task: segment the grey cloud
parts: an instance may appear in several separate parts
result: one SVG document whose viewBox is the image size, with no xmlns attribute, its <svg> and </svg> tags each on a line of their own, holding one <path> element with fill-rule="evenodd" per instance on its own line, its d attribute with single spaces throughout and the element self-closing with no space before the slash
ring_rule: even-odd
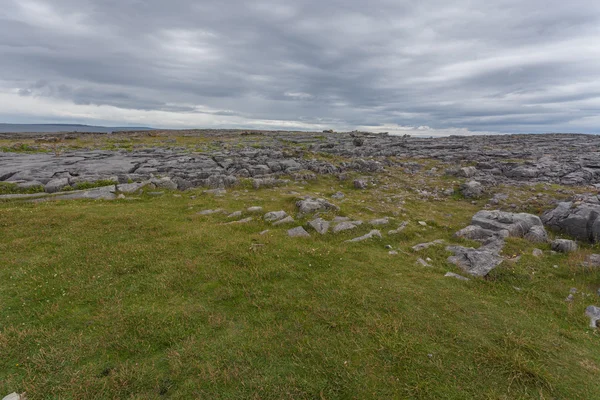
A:
<svg viewBox="0 0 600 400">
<path fill-rule="evenodd" d="M 595 44 L 599 41 L 600 5 L 593 0 L 571 2 L 498 0 L 482 2 L 432 0 L 423 2 L 378 0 L 367 3 L 356 0 L 316 1 L 231 1 L 154 0 L 7 0 L 8 5 L 0 14 L 0 80 L 22 96 L 68 100 L 76 104 L 110 105 L 121 109 L 188 113 L 259 120 L 297 121 L 306 124 L 334 124 L 344 127 L 391 124 L 506 132 L 571 130 L 573 126 L 585 132 L 600 132 L 600 128 L 586 119 L 599 114 L 600 102 L 596 106 L 580 102 L 594 102 L 600 94 L 600 55 Z M 559 88 L 579 84 L 581 89 L 574 93 Z"/>
</svg>

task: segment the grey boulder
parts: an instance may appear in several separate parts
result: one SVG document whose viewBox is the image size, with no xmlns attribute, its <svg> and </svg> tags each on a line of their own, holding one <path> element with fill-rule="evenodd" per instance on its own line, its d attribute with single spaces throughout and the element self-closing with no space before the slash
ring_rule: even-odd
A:
<svg viewBox="0 0 600 400">
<path fill-rule="evenodd" d="M 492 270 L 502 263 L 503 259 L 495 252 L 495 249 L 488 249 L 483 246 L 479 249 L 467 248 L 460 246 L 449 246 L 445 249 L 454 253 L 454 256 L 448 257 L 448 262 L 456 265 L 469 274 L 475 276 L 485 276 Z"/>
<path fill-rule="evenodd" d="M 324 199 L 318 198 L 307 198 L 297 202 L 296 205 L 299 211 L 299 215 L 305 215 L 317 212 L 324 211 L 339 211 L 339 207 L 332 203 L 331 203 Z"/>
<path fill-rule="evenodd" d="M 310 234 L 301 226 L 288 230 L 288 236 L 293 237 L 310 237 Z"/>
<path fill-rule="evenodd" d="M 586 202 L 579 203 L 575 202 L 562 202 L 554 209 L 547 212 L 542 215 L 542 221 L 552 230 L 565 233 L 579 240 L 587 242 L 597 242 L 600 238 L 600 205 Z"/>
<path fill-rule="evenodd" d="M 468 182 L 461 185 L 460 190 L 464 197 L 469 198 L 478 198 L 482 196 L 483 192 L 483 188 L 482 184 L 476 181 L 472 180 Z"/>
<path fill-rule="evenodd" d="M 69 186 L 69 179 L 67 178 L 59 178 L 57 179 L 53 179 L 48 182 L 45 186 L 44 188 L 45 192 L 50 193 L 54 193 L 62 191 L 64 188 Z"/>
<path fill-rule="evenodd" d="M 320 234 L 323 235 L 327 233 L 330 227 L 330 222 L 325 220 L 321 218 L 317 218 L 317 219 L 310 221 L 309 224 L 316 231 Z"/>
<path fill-rule="evenodd" d="M 281 220 L 289 216 L 288 215 L 285 211 L 274 211 L 272 212 L 266 213 L 263 218 L 265 222 L 273 222 Z"/>
<path fill-rule="evenodd" d="M 552 250 L 563 253 L 568 253 L 572 252 L 577 251 L 578 247 L 577 243 L 576 242 L 572 240 L 562 239 L 557 239 L 551 242 L 551 246 Z"/>
<path fill-rule="evenodd" d="M 513 213 L 496 210 L 490 211 L 485 210 L 477 212 L 473 217 L 471 224 L 490 230 L 497 232 L 504 230 L 508 231 L 510 237 L 525 237 L 535 225 L 543 229 L 543 224 L 541 219 L 533 214 L 521 213 Z M 535 231 L 540 232 L 539 228 Z"/>
<path fill-rule="evenodd" d="M 595 328 L 597 327 L 597 323 L 600 319 L 600 307 L 599 307 L 591 305 L 586 308 L 585 314 L 590 318 L 590 326 L 591 328 Z"/>
</svg>

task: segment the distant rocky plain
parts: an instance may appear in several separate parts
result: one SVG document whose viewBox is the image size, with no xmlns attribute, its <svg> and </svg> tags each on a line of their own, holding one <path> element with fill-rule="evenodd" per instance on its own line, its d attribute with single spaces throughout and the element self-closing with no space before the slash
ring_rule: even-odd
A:
<svg viewBox="0 0 600 400">
<path fill-rule="evenodd" d="M 494 192 L 493 187 L 527 187 L 561 185 L 559 190 L 568 195 L 568 187 L 578 188 L 571 199 L 551 200 L 543 215 L 489 209 L 497 205 L 502 194 L 497 192 L 484 209 L 474 216 L 470 225 L 456 233 L 456 237 L 479 241 L 480 247 L 447 246 L 447 250 L 455 254 L 447 260 L 471 276 L 485 276 L 505 259 L 500 255 L 507 237 L 520 237 L 535 243 L 550 243 L 552 251 L 565 253 L 577 251 L 579 243 L 600 243 L 600 136 L 575 134 L 545 134 L 423 138 L 363 132 L 305 132 L 214 130 L 192 130 L 188 131 L 151 131 L 117 132 L 97 142 L 106 144 L 106 138 L 138 138 L 125 148 L 89 145 L 88 149 L 80 145 L 90 134 L 82 133 L 42 134 L 8 133 L 0 134 L 0 142 L 5 144 L 4 151 L 0 151 L 0 181 L 21 189 L 36 188 L 38 193 L 4 194 L 0 199 L 40 201 L 55 199 L 112 199 L 150 187 L 154 189 L 177 190 L 204 187 L 211 191 L 223 191 L 242 182 L 251 183 L 254 188 L 279 186 L 290 180 L 309 181 L 326 174 L 344 180 L 361 174 L 376 175 L 392 168 L 411 174 L 429 168 L 426 173 L 431 176 L 454 176 L 460 184 L 457 194 L 451 187 L 433 195 L 460 195 L 468 199 L 477 199 Z M 303 198 L 297 204 L 302 215 L 317 214 L 321 211 L 339 208 L 325 199 Z M 316 218 L 308 223 L 319 233 L 326 233 L 331 222 L 334 232 L 358 226 L 337 217 L 332 222 Z M 265 220 L 295 221 L 284 212 L 270 212 L 265 215 Z M 600 307 L 590 306 L 586 311 L 594 328 L 600 319 Z M 80 183 L 109 182 L 108 186 L 84 190 L 75 190 Z M 585 267 L 600 268 L 600 255 L 592 255 L 585 261 Z M 310 236 L 300 225 L 288 232 L 291 237 Z M 550 239 L 546 228 L 565 234 L 568 238 Z M 382 235 L 377 229 L 354 240 L 365 240 Z M 368 186 L 366 180 L 354 179 L 354 187 L 360 191 Z M 437 242 L 415 245 L 414 252 L 441 243 Z M 427 166 L 427 160 L 435 161 L 435 167 Z M 388 233 L 397 233 L 406 225 Z M 468 278 L 449 273 L 451 277 Z M 25 146 L 18 141 L 33 143 Z"/>
<path fill-rule="evenodd" d="M 210 147 L 198 152 L 174 145 L 116 150 L 83 149 L 55 154 L 51 152 L 0 152 L 0 180 L 26 186 L 41 185 L 54 192 L 60 185 L 111 179 L 120 183 L 139 182 L 157 177 L 169 177 L 180 190 L 201 186 L 215 188 L 234 185 L 240 178 L 265 179 L 298 173 L 329 174 L 342 174 L 349 171 L 377 172 L 392 164 L 401 165 L 416 159 L 435 159 L 447 166 L 447 172 L 475 180 L 485 186 L 501 184 L 552 183 L 567 185 L 596 185 L 600 183 L 600 136 L 572 134 L 551 134 L 421 138 L 359 132 L 340 133 L 208 130 L 173 132 L 168 134 L 209 139 Z M 0 133 L 0 139 L 13 139 L 34 138 L 37 142 L 68 141 L 89 135 L 84 133 L 46 134 Z M 122 135 L 159 135 L 155 132 L 127 132 Z"/>
</svg>

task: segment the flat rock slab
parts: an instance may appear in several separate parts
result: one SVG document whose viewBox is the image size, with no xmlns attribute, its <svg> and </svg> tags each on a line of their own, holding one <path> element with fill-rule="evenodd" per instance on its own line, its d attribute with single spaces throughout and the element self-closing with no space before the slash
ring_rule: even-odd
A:
<svg viewBox="0 0 600 400">
<path fill-rule="evenodd" d="M 413 251 L 417 251 L 417 252 L 428 248 L 433 246 L 440 245 L 444 244 L 446 242 L 444 240 L 440 239 L 436 240 L 431 242 L 418 244 L 412 247 Z"/>
<path fill-rule="evenodd" d="M 216 209 L 212 210 L 212 209 L 210 210 L 204 210 L 197 213 L 197 215 L 201 215 L 203 216 L 207 215 L 211 215 L 219 213 L 223 213 L 226 211 L 222 209 Z"/>
<path fill-rule="evenodd" d="M 482 249 L 467 248 L 460 246 L 448 246 L 446 250 L 453 252 L 455 255 L 448 258 L 448 262 L 456 265 L 469 274 L 475 276 L 486 276 L 491 271 L 503 262 L 503 258 L 488 250 Z"/>
<path fill-rule="evenodd" d="M 266 213 L 263 217 L 264 221 L 273 223 L 274 222 L 281 220 L 287 217 L 288 217 L 288 213 L 282 210 L 283 211 L 275 211 Z"/>
<path fill-rule="evenodd" d="M 359 225 L 349 221 L 345 221 L 347 222 L 341 222 L 337 224 L 333 227 L 333 233 L 337 233 L 357 228 Z"/>
<path fill-rule="evenodd" d="M 368 233 L 362 236 L 349 240 L 346 241 L 347 243 L 352 242 L 359 242 L 370 239 L 375 237 L 380 238 L 382 238 L 381 232 L 378 230 L 373 230 Z"/>
<path fill-rule="evenodd" d="M 296 221 L 290 216 L 288 216 L 284 218 L 277 221 L 273 223 L 273 226 L 277 226 L 287 224 L 293 223 Z"/>
<path fill-rule="evenodd" d="M 339 211 L 339 207 L 336 205 L 324 199 L 320 198 L 305 198 L 307 199 L 299 200 L 296 204 L 300 216 L 306 215 L 317 212 L 328 211 Z"/>
<path fill-rule="evenodd" d="M 288 236 L 293 237 L 310 237 L 310 234 L 302 227 L 301 226 L 288 230 Z"/>
<path fill-rule="evenodd" d="M 317 218 L 309 222 L 309 225 L 316 231 L 320 234 L 323 235 L 327 233 L 330 227 L 330 222 L 325 220 L 321 218 Z"/>
<path fill-rule="evenodd" d="M 455 273 L 451 272 L 448 272 L 443 276 L 447 277 L 451 277 L 460 280 L 465 281 L 469 281 L 470 279 Z"/>
</svg>

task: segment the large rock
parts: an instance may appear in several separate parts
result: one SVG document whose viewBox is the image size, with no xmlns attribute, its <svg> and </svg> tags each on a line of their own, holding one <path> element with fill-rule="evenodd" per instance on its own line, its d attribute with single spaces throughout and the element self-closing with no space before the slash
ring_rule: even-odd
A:
<svg viewBox="0 0 600 400">
<path fill-rule="evenodd" d="M 331 203 L 324 199 L 320 198 L 307 198 L 297 202 L 296 205 L 299 211 L 300 216 L 306 215 L 317 212 L 324 211 L 339 211 L 339 207 Z"/>
<path fill-rule="evenodd" d="M 128 193 L 126 194 L 134 193 L 140 190 L 149 184 L 149 182 L 141 182 L 139 183 L 135 183 L 123 184 L 117 185 L 117 191 L 118 191 L 122 193 Z"/>
<path fill-rule="evenodd" d="M 556 208 L 547 212 L 542 215 L 542 221 L 552 230 L 565 233 L 579 240 L 586 242 L 598 242 L 600 237 L 600 205 L 588 202 L 560 202 Z"/>
<path fill-rule="evenodd" d="M 482 184 L 476 181 L 472 180 L 462 185 L 461 186 L 460 190 L 464 197 L 469 198 L 478 198 L 482 196 L 484 190 Z"/>
<path fill-rule="evenodd" d="M 529 231 L 524 237 L 527 240 L 533 243 L 544 243 L 548 242 L 548 236 L 546 231 L 543 226 L 539 226 L 538 225 L 531 227 Z"/>
<path fill-rule="evenodd" d="M 454 256 L 448 257 L 448 262 L 456 265 L 469 274 L 475 276 L 485 276 L 492 270 L 502 263 L 503 259 L 497 254 L 496 249 L 490 249 L 483 246 L 478 249 L 462 247 L 463 246 L 449 246 L 445 249 L 454 253 Z"/>
<path fill-rule="evenodd" d="M 576 242 L 572 240 L 562 239 L 557 239 L 553 241 L 552 240 L 551 246 L 552 250 L 563 253 L 568 253 L 572 252 L 577 251 L 578 247 L 577 243 Z"/>
<path fill-rule="evenodd" d="M 495 210 L 491 211 L 484 210 L 475 214 L 472 220 L 472 224 L 492 231 L 499 232 L 504 230 L 508 231 L 509 236 L 516 237 L 525 237 L 534 226 L 543 227 L 541 219 L 535 215 L 524 213 L 512 213 Z M 535 232 L 541 232 L 538 227 Z"/>
<path fill-rule="evenodd" d="M 44 188 L 45 192 L 49 193 L 53 193 L 62 191 L 65 187 L 69 187 L 69 179 L 67 178 L 60 178 L 58 179 L 54 179 L 50 181 L 46 184 Z"/>
<path fill-rule="evenodd" d="M 302 227 L 301 226 L 288 230 L 288 236 L 293 237 L 310 237 L 310 234 Z"/>
<path fill-rule="evenodd" d="M 585 313 L 590 319 L 590 326 L 591 328 L 595 328 L 597 327 L 597 323 L 600 319 L 600 307 L 599 307 L 591 305 L 586 308 L 586 312 Z"/>
<path fill-rule="evenodd" d="M 325 220 L 321 218 L 316 219 L 309 222 L 309 225 L 319 233 L 323 235 L 327 233 L 330 227 L 330 222 Z"/>
<path fill-rule="evenodd" d="M 151 184 L 152 182 L 157 188 L 171 190 L 176 190 L 177 188 L 177 183 L 173 182 L 170 177 L 164 177 L 159 179 L 155 178 L 151 180 Z"/>
<path fill-rule="evenodd" d="M 489 240 L 493 238 L 502 238 L 508 236 L 508 230 L 504 230 L 496 231 L 484 228 L 480 226 L 476 225 L 470 225 L 466 227 L 455 233 L 455 237 L 479 241 L 485 241 Z"/>
</svg>

